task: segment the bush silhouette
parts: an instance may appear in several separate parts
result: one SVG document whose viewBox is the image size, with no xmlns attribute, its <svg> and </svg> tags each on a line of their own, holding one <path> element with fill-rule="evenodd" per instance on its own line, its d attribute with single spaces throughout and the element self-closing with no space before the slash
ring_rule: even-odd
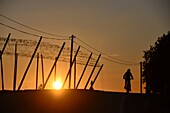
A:
<svg viewBox="0 0 170 113">
<path fill-rule="evenodd" d="M 169 79 L 170 73 L 169 69 L 170 70 L 169 64 L 170 66 L 170 30 L 167 34 L 163 34 L 163 36 L 159 37 L 157 41 L 156 41 L 154 46 L 150 46 L 150 49 L 145 51 L 144 52 L 144 57 L 143 55 L 144 60 L 143 65 L 143 73 L 142 71 L 143 78 L 143 82 L 146 83 L 146 88 L 149 88 L 152 93 L 164 93 L 169 94 L 170 92 L 170 84 Z"/>
</svg>

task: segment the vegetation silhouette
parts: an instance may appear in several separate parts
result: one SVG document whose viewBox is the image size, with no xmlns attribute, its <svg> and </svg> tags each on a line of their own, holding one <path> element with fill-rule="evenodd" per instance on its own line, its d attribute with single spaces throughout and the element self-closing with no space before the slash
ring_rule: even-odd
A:
<svg viewBox="0 0 170 113">
<path fill-rule="evenodd" d="M 144 60 L 142 64 L 142 71 L 143 83 L 146 83 L 146 93 L 163 94 L 170 94 L 170 84 L 169 79 L 170 71 L 169 73 L 170 67 L 169 69 L 170 61 L 170 32 L 169 30 L 167 34 L 163 34 L 163 36 L 159 37 L 157 41 L 156 41 L 154 46 L 150 46 L 150 49 L 145 51 L 144 52 L 144 57 L 143 55 Z"/>
<path fill-rule="evenodd" d="M 125 79 L 125 84 L 124 89 L 126 89 L 126 91 L 128 94 L 131 90 L 131 80 L 135 78 L 133 76 L 130 69 L 127 69 L 127 70 L 123 76 L 123 79 Z"/>
</svg>

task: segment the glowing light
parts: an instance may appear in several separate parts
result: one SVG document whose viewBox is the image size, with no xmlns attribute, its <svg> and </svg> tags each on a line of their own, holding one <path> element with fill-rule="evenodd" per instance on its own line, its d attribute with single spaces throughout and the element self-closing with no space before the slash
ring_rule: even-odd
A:
<svg viewBox="0 0 170 113">
<path fill-rule="evenodd" d="M 53 87 L 58 90 L 62 88 L 62 83 L 60 81 L 56 81 L 53 83 Z"/>
</svg>

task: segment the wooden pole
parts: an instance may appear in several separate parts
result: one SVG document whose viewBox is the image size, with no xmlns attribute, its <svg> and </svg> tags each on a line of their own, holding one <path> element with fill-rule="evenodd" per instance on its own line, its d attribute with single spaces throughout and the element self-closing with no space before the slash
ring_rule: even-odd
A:
<svg viewBox="0 0 170 113">
<path fill-rule="evenodd" d="M 77 89 L 84 74 L 89 62 L 91 58 L 93 53 L 91 53 L 88 59 L 88 61 L 87 61 L 85 66 L 83 70 L 80 78 L 77 84 L 76 89 Z"/>
<path fill-rule="evenodd" d="M 63 83 L 62 89 L 63 87 L 64 89 L 64 86 L 70 73 L 72 66 L 75 60 L 80 48 L 80 45 L 77 50 L 73 60 L 71 64 L 71 66 L 69 70 Z"/>
<path fill-rule="evenodd" d="M 100 54 L 97 60 L 91 73 L 85 86 L 84 89 L 86 89 L 89 82 L 96 67 L 99 60 L 101 56 L 101 54 Z"/>
<path fill-rule="evenodd" d="M 1 58 L 5 49 L 8 42 L 11 35 L 11 34 L 10 32 L 5 43 L 2 50 L 1 51 L 0 58 Z"/>
<path fill-rule="evenodd" d="M 2 51 L 0 51 L 0 55 L 1 69 L 1 76 L 2 86 L 2 90 L 4 90 L 4 83 L 3 70 L 3 65 L 2 56 L 8 42 L 11 34 L 10 32 L 5 43 L 2 49 Z"/>
<path fill-rule="evenodd" d="M 54 69 L 54 82 L 56 82 L 56 70 L 57 62 Z"/>
<path fill-rule="evenodd" d="M 29 63 L 23 76 L 19 86 L 18 88 L 18 92 L 19 91 L 23 83 L 27 73 L 31 64 L 34 57 L 39 46 L 42 39 L 42 36 L 41 36 L 37 45 L 31 58 Z"/>
<path fill-rule="evenodd" d="M 65 44 L 65 42 L 64 42 L 59 52 L 57 57 L 56 58 L 54 63 L 48 76 L 47 77 L 47 78 L 44 84 L 43 89 L 44 89 L 49 79 L 54 68 L 58 60 L 63 49 Z"/>
<path fill-rule="evenodd" d="M 37 62 L 36 75 L 36 91 L 38 88 L 38 74 L 39 62 L 39 53 L 37 53 Z"/>
<path fill-rule="evenodd" d="M 94 80 L 93 79 L 93 84 L 94 84 L 100 72 L 103 67 L 103 64 L 102 64 Z"/>
<path fill-rule="evenodd" d="M 43 57 L 41 53 L 41 58 L 42 70 L 42 88 L 44 88 L 44 67 L 43 64 L 44 66 L 43 61 Z"/>
<path fill-rule="evenodd" d="M 76 60 L 75 58 L 74 65 L 74 90 L 76 87 Z"/>
<path fill-rule="evenodd" d="M 0 56 L 1 69 L 1 76 L 2 88 L 2 92 L 4 89 L 4 83 L 3 70 L 3 65 L 2 56 Z M 1 55 L 1 50 L 0 53 Z"/>
<path fill-rule="evenodd" d="M 18 59 L 17 48 L 17 44 L 15 44 L 15 57 L 14 70 L 14 74 L 13 87 L 13 91 L 17 90 L 16 89 L 16 85 L 17 71 L 17 65 Z"/>
<path fill-rule="evenodd" d="M 72 65 L 71 67 L 72 62 L 72 58 L 73 50 L 73 40 L 75 37 L 73 34 L 71 37 L 71 45 L 70 58 L 70 67 L 69 80 L 69 90 L 71 87 L 71 69 Z"/>
<path fill-rule="evenodd" d="M 99 70 L 95 78 L 92 82 L 90 88 L 91 89 L 93 89 L 93 86 L 101 70 L 103 66 L 103 63 Z"/>
</svg>

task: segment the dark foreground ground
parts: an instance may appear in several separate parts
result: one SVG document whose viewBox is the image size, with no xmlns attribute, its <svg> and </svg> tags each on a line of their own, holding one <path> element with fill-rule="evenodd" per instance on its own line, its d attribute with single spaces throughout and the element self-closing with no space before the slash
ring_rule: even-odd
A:
<svg viewBox="0 0 170 113">
<path fill-rule="evenodd" d="M 0 113 L 170 113 L 170 96 L 166 95 L 156 95 L 136 94 L 127 94 L 123 93 L 107 92 L 101 91 L 79 90 L 36 90 L 38 91 L 30 90 L 27 90 L 23 91 L 16 92 L 8 91 L 0 91 Z"/>
</svg>

